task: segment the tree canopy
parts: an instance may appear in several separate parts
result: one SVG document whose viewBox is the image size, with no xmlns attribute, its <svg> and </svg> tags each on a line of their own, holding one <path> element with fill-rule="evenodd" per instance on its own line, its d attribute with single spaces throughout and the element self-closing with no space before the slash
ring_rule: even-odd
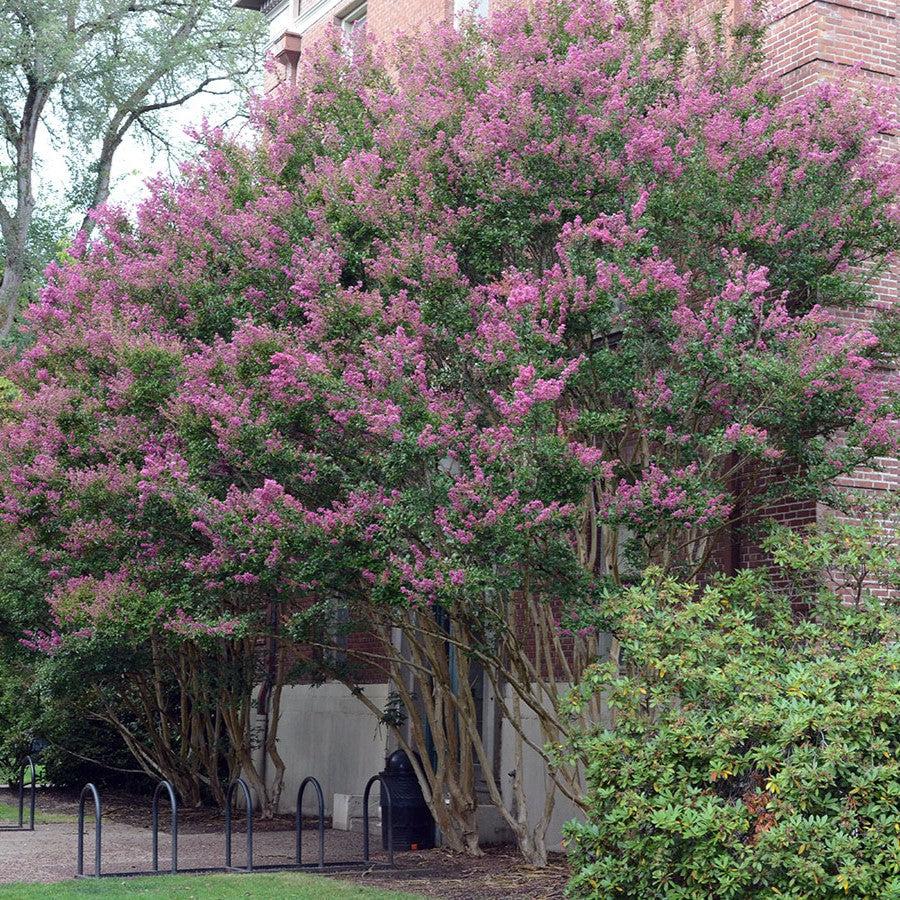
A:
<svg viewBox="0 0 900 900">
<path fill-rule="evenodd" d="M 0 230 L 3 250 L 3 280 L 0 286 L 0 337 L 9 333 L 29 263 L 41 267 L 48 259 L 32 245 L 41 243 L 34 229 L 47 219 L 49 198 L 37 190 L 39 129 L 43 125 L 57 151 L 66 156 L 69 175 L 65 207 L 81 213 L 86 229 L 92 227 L 87 212 L 108 199 L 113 160 L 127 133 L 134 130 L 157 143 L 166 143 L 165 113 L 202 94 L 228 93 L 237 96 L 259 65 L 260 22 L 222 4 L 201 0 L 4 0 L 0 5 Z"/>
</svg>

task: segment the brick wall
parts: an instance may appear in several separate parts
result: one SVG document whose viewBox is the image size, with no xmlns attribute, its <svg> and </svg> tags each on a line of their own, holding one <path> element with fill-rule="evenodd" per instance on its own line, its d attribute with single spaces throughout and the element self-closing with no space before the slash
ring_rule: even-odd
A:
<svg viewBox="0 0 900 900">
<path fill-rule="evenodd" d="M 900 0 L 782 0 L 774 5 L 766 47 L 766 57 L 772 71 L 782 77 L 791 91 L 799 91 L 823 79 L 841 82 L 851 79 L 862 84 L 895 85 L 900 61 Z M 884 460 L 884 472 L 861 471 L 843 482 L 847 488 L 876 495 L 885 491 L 900 489 L 900 464 L 895 460 Z M 896 267 L 876 284 L 877 296 L 870 310 L 855 310 L 844 314 L 848 322 L 869 319 L 875 308 L 885 308 L 897 303 L 900 292 L 900 272 Z M 808 521 L 809 510 L 802 508 L 794 511 L 785 510 L 784 520 L 790 524 Z M 885 135 L 885 148 L 896 146 L 897 135 Z M 819 518 L 825 511 L 820 508 L 815 511 Z"/>
<path fill-rule="evenodd" d="M 898 57 L 897 1 L 893 0 L 781 0 L 772 8 L 772 22 L 767 39 L 766 54 L 773 71 L 794 83 L 806 83 L 824 78 L 840 79 L 848 67 L 861 64 L 864 72 L 877 76 L 892 78 L 896 76 Z"/>
<path fill-rule="evenodd" d="M 302 0 L 289 0 L 288 8 L 280 13 L 272 32 L 273 40 L 269 49 L 279 63 L 277 76 L 270 75 L 266 84 L 268 89 L 274 88 L 280 79 L 292 80 L 296 75 L 296 66 L 298 58 L 321 40 L 326 38 L 345 16 L 360 7 L 359 0 Z M 389 41 L 399 33 L 410 33 L 440 21 L 452 21 L 454 14 L 454 0 L 369 0 L 366 4 L 366 31 L 380 40 Z"/>
<path fill-rule="evenodd" d="M 370 29 L 380 39 L 388 39 L 398 32 L 407 33 L 442 20 L 448 20 L 453 14 L 453 0 L 369 0 Z"/>
<path fill-rule="evenodd" d="M 452 0 L 367 0 L 366 32 L 381 40 L 389 40 L 399 32 L 408 33 L 447 18 L 452 10 Z M 301 33 L 304 48 L 313 46 L 335 26 L 345 14 L 356 7 L 359 3 L 340 1 L 323 8 L 322 15 Z"/>
</svg>

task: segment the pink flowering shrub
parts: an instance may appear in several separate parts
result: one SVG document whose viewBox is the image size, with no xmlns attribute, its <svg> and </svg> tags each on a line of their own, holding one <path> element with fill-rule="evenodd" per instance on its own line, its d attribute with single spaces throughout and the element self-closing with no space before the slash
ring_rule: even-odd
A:
<svg viewBox="0 0 900 900">
<path fill-rule="evenodd" d="M 293 637 L 318 641 L 331 613 L 349 606 L 360 622 L 440 607 L 488 666 L 501 651 L 523 653 L 512 598 L 526 598 L 558 659 L 572 657 L 559 641 L 560 617 L 649 562 L 685 579 L 701 573 L 726 528 L 787 496 L 827 497 L 837 476 L 896 450 L 889 385 L 875 373 L 888 348 L 872 330 L 838 321 L 834 308 L 866 299 L 858 272 L 878 273 L 896 242 L 898 164 L 879 150 L 878 133 L 892 126 L 877 104 L 826 84 L 794 100 L 755 70 L 753 34 L 739 36 L 734 51 L 691 49 L 678 21 L 660 11 L 650 28 L 627 18 L 605 0 L 540 0 L 533 7 L 403 42 L 395 54 L 364 47 L 350 61 L 334 46 L 306 65 L 300 92 L 281 92 L 255 104 L 256 139 L 241 145 L 211 131 L 198 135 L 198 154 L 175 181 L 158 178 L 134 216 L 111 208 L 97 213 L 99 239 L 76 242 L 27 316 L 35 341 L 5 373 L 20 392 L 1 431 L 3 516 L 49 573 L 47 637 L 28 639 L 60 658 L 81 643 L 110 654 L 124 633 L 142 660 L 191 652 L 198 668 L 236 665 L 251 690 L 253 641 L 274 635 L 280 655 Z M 780 473 L 757 492 L 747 488 L 761 466 Z M 172 689 L 174 707 L 191 702 L 188 677 Z M 273 668 L 282 683 L 290 671 L 281 654 Z"/>
</svg>

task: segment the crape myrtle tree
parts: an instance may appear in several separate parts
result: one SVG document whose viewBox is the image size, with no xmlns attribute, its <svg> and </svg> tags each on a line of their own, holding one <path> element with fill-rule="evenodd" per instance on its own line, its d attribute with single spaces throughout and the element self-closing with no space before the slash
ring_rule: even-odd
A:
<svg viewBox="0 0 900 900">
<path fill-rule="evenodd" d="M 7 373 L 18 389 L 14 422 L 3 430 L 3 512 L 48 571 L 48 622 L 29 638 L 55 671 L 75 670 L 98 693 L 98 708 L 126 733 L 137 709 L 150 732 L 134 750 L 154 769 L 169 752 L 215 782 L 220 746 L 230 765 L 249 766 L 271 809 L 278 795 L 277 719 L 292 641 L 307 645 L 306 665 L 357 688 L 360 665 L 383 672 L 395 692 L 381 716 L 413 758 L 426 797 L 450 847 L 477 852 L 476 772 L 530 860 L 546 860 L 545 833 L 557 790 L 582 805 L 581 761 L 557 750 L 601 714 L 600 701 L 561 705 L 562 693 L 598 654 L 598 631 L 580 625 L 573 611 L 617 593 L 630 574 L 652 563 L 658 578 L 696 579 L 709 565 L 723 533 L 784 497 L 831 498 L 835 478 L 892 450 L 890 395 L 874 373 L 887 348 L 878 328 L 842 327 L 827 309 L 863 301 L 896 241 L 896 165 L 879 154 L 878 132 L 890 125 L 875 103 L 827 86 L 794 100 L 758 73 L 756 29 L 746 28 L 728 42 L 691 45 L 679 20 L 648 5 L 632 16 L 598 0 L 542 3 L 402 42 L 394 54 L 367 47 L 347 58 L 336 42 L 307 64 L 299 88 L 272 95 L 254 109 L 260 139 L 248 147 L 206 132 L 196 160 L 175 181 L 157 180 L 134 221 L 112 209 L 99 216 L 99 237 L 77 242 L 28 316 L 36 342 Z M 517 744 L 511 803 L 479 730 L 475 680 L 482 673 Z M 549 785 L 542 811 L 531 815 L 523 781 L 526 752 L 545 758 Z M 253 681 L 263 683 L 266 734 L 248 737 Z M 342 647 L 341 630 L 368 630 L 383 637 L 379 651 Z M 276 767 L 275 787 L 265 792 L 256 743 Z M 765 488 L 749 476 L 765 467 Z"/>
<path fill-rule="evenodd" d="M 241 774 L 255 782 L 266 810 L 268 806 L 252 757 L 253 746 L 269 734 L 251 732 L 251 691 L 262 678 L 255 649 L 255 632 L 241 621 L 241 611 L 255 608 L 253 591 L 236 590 L 205 601 L 210 614 L 200 623 L 188 612 L 207 591 L 193 581 L 185 562 L 198 548 L 190 524 L 146 495 L 145 481 L 153 474 L 153 455 L 144 453 L 153 441 L 161 410 L 157 401 L 171 391 L 171 367 L 178 346 L 155 331 L 135 330 L 94 319 L 95 330 L 62 338 L 47 358 L 49 368 L 35 394 L 32 414 L 23 413 L 6 446 L 13 455 L 25 449 L 22 465 L 8 469 L 19 489 L 5 495 L 4 512 L 24 553 L 8 556 L 2 575 L 4 605 L 15 603 L 24 574 L 35 585 L 34 564 L 39 562 L 45 590 L 44 614 L 22 634 L 22 644 L 48 657 L 36 676 L 39 689 L 58 705 L 68 700 L 117 732 L 146 773 L 171 780 L 186 802 L 197 803 L 207 796 L 223 803 L 221 782 Z M 24 413 L 25 394 L 14 411 Z"/>
</svg>

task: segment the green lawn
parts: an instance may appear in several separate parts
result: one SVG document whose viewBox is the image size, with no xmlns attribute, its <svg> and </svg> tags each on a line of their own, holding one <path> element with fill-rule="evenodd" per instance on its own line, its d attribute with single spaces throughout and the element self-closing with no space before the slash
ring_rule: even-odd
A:
<svg viewBox="0 0 900 900">
<path fill-rule="evenodd" d="M 76 818 L 73 814 L 51 813 L 42 812 L 38 806 L 35 813 L 35 824 L 45 824 L 74 822 Z M 18 805 L 0 803 L 0 824 L 14 824 L 18 822 Z M 24 815 L 24 821 L 27 826 L 29 815 L 29 801 L 26 795 Z"/>
<path fill-rule="evenodd" d="M 329 900 L 416 900 L 415 895 L 404 894 L 361 887 L 331 879 L 298 873 L 274 873 L 254 875 L 205 875 L 167 876 L 127 879 L 116 878 L 72 881 L 50 885 L 17 884 L 0 887 L 0 897 L 4 900 L 28 900 L 32 898 L 90 898 L 94 897 L 115 898 L 137 897 L 150 898 L 180 898 L 184 900 L 238 900 Z"/>
</svg>

